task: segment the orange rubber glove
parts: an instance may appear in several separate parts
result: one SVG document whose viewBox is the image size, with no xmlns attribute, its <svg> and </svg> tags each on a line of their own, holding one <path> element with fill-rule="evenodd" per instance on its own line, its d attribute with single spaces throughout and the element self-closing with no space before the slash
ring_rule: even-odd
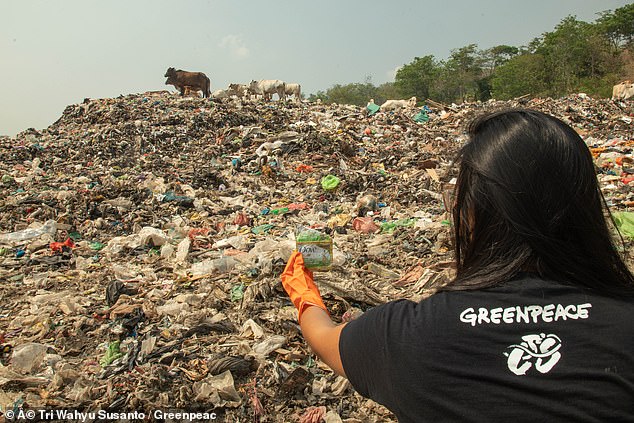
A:
<svg viewBox="0 0 634 423">
<path fill-rule="evenodd" d="M 281 280 L 285 290 L 298 311 L 298 321 L 300 321 L 302 314 L 308 305 L 315 305 L 329 313 L 314 282 L 312 272 L 305 268 L 302 254 L 294 250 L 288 261 L 284 271 L 281 275 Z"/>
</svg>

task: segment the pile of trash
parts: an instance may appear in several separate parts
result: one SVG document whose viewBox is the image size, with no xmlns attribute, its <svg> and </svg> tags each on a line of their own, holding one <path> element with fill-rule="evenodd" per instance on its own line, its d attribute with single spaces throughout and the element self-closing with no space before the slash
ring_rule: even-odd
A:
<svg viewBox="0 0 634 423">
<path fill-rule="evenodd" d="M 551 113 L 573 126 L 585 139 L 595 158 L 603 191 L 621 229 L 628 263 L 634 263 L 632 209 L 634 205 L 633 104 L 592 99 L 582 94 L 564 98 L 442 105 L 433 103 L 413 112 L 369 113 L 362 107 L 301 102 L 272 102 L 182 97 L 163 91 L 109 98 L 67 106 L 59 120 L 44 130 L 29 129 L 14 137 L 0 137 L 0 368 L 0 411 L 40 408 L 116 413 L 143 412 L 146 418 L 170 421 L 156 411 L 212 413 L 222 422 L 345 422 L 396 421 L 385 408 L 356 394 L 346 379 L 336 376 L 310 351 L 300 334 L 295 311 L 278 280 L 301 227 L 309 227 L 329 235 L 333 242 L 331 270 L 317 272 L 315 279 L 335 320 L 347 320 L 378 304 L 401 297 L 420 301 L 452 278 L 451 222 L 444 203 L 456 173 L 451 161 L 465 140 L 465 124 L 482 112 L 509 107 L 528 107 Z"/>
</svg>

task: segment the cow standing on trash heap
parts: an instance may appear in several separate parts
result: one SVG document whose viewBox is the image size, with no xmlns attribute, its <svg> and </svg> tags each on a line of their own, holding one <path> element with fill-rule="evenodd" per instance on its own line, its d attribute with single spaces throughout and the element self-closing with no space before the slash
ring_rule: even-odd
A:
<svg viewBox="0 0 634 423">
<path fill-rule="evenodd" d="M 416 107 L 416 103 L 417 101 L 416 97 L 412 97 L 407 100 L 387 100 L 380 106 L 380 110 L 383 111 L 397 110 L 403 108 L 412 108 Z"/>
<path fill-rule="evenodd" d="M 185 95 L 186 87 L 193 91 L 202 91 L 204 98 L 210 98 L 210 80 L 203 72 L 192 72 L 180 70 L 176 70 L 170 66 L 164 76 L 168 78 L 165 83 L 167 85 L 172 85 L 180 91 L 181 96 Z"/>
<path fill-rule="evenodd" d="M 290 97 L 292 95 L 294 96 L 294 100 L 297 101 L 301 101 L 301 88 L 300 84 L 296 83 L 286 83 L 285 86 L 285 92 L 286 96 Z"/>
<path fill-rule="evenodd" d="M 278 80 L 262 80 L 258 81 L 252 80 L 249 85 L 249 91 L 254 94 L 262 95 L 265 100 L 271 100 L 273 94 L 278 94 L 279 100 L 283 100 L 285 96 L 286 85 L 284 81 Z"/>
<path fill-rule="evenodd" d="M 613 86 L 612 100 L 627 100 L 634 97 L 634 84 L 629 80 L 622 82 Z"/>
<path fill-rule="evenodd" d="M 239 98 L 249 99 L 249 88 L 246 84 L 232 83 L 229 86 L 229 90 L 235 95 Z"/>
<path fill-rule="evenodd" d="M 234 97 L 240 99 L 249 99 L 249 93 L 248 86 L 244 84 L 230 83 L 227 89 L 222 89 L 216 90 L 210 94 L 213 99 L 226 99 Z"/>
<path fill-rule="evenodd" d="M 230 98 L 233 93 L 231 90 L 227 89 L 220 89 L 211 93 L 211 98 L 216 99 L 223 99 Z"/>
</svg>

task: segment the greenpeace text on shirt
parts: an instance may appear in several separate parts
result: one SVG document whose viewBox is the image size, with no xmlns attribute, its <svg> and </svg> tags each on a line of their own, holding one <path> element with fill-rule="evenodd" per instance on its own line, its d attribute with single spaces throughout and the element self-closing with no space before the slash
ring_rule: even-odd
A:
<svg viewBox="0 0 634 423">
<path fill-rule="evenodd" d="M 478 324 L 526 323 L 551 322 L 570 319 L 587 319 L 589 316 L 589 309 L 593 306 L 589 303 L 574 305 L 567 305 L 557 304 L 516 306 L 503 308 L 501 307 L 489 309 L 481 307 L 476 310 L 471 307 L 464 310 L 460 313 L 460 321 L 474 326 Z"/>
</svg>

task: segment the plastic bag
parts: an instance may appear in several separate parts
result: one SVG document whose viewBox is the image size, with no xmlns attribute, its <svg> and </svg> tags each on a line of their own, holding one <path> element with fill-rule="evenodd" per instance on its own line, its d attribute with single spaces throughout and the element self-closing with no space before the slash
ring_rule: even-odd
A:
<svg viewBox="0 0 634 423">
<path fill-rule="evenodd" d="M 615 224 L 623 236 L 625 236 L 631 239 L 634 239 L 634 212 L 617 212 L 613 213 L 613 217 Z"/>
<path fill-rule="evenodd" d="M 16 242 L 28 240 L 38 237 L 42 235 L 47 234 L 54 235 L 57 230 L 57 222 L 54 220 L 47 220 L 41 227 L 37 228 L 28 228 L 23 230 L 5 234 L 0 234 L 0 241 Z"/>
<path fill-rule="evenodd" d="M 340 179 L 337 177 L 333 175 L 327 175 L 321 179 L 321 184 L 323 189 L 327 191 L 336 189 L 340 183 Z"/>
</svg>

